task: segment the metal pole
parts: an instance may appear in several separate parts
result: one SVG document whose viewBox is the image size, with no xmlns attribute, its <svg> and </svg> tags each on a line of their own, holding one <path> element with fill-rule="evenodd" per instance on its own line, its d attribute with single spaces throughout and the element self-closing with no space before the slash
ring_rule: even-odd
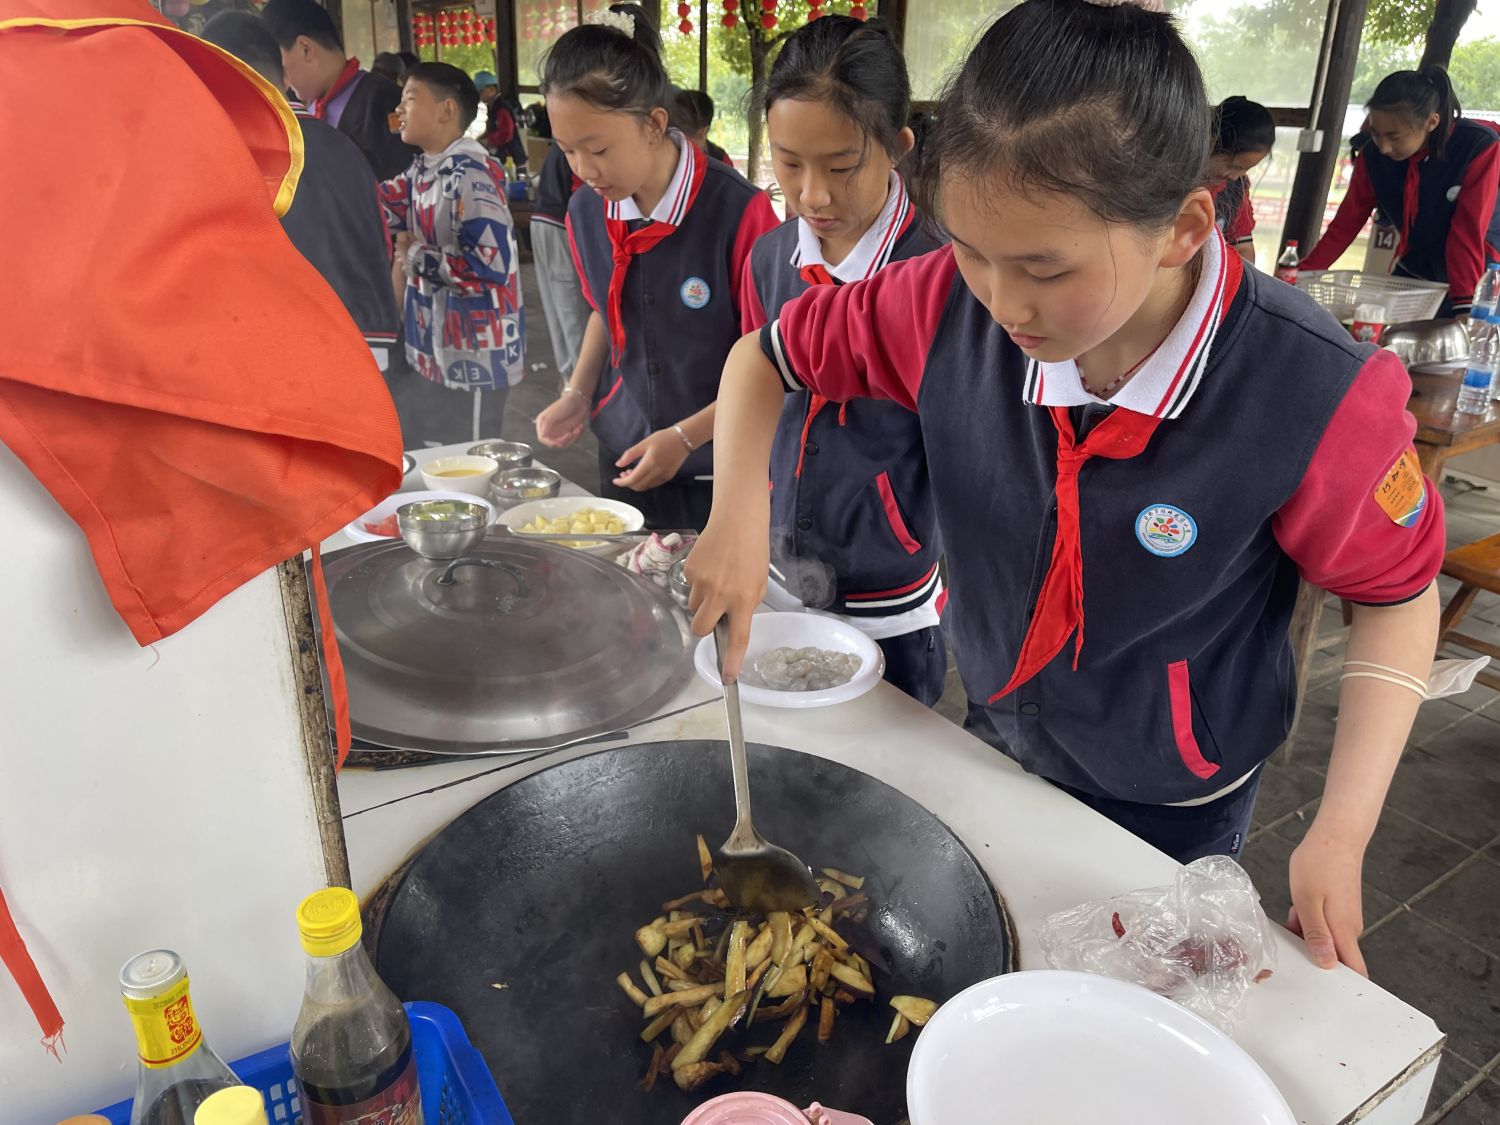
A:
<svg viewBox="0 0 1500 1125">
<path fill-rule="evenodd" d="M 708 80 L 708 45 L 710 30 L 708 22 L 709 10 L 708 0 L 700 0 L 699 9 L 699 76 L 698 87 L 702 92 L 707 92 Z"/>
<path fill-rule="evenodd" d="M 1327 46 L 1318 83 L 1311 128 L 1321 135 L 1316 150 L 1302 152 L 1297 168 L 1282 234 L 1282 247 L 1291 239 L 1297 239 L 1304 252 L 1315 243 L 1321 231 L 1323 213 L 1339 154 L 1344 144 L 1343 122 L 1358 61 L 1360 39 L 1369 0 L 1331 0 Z"/>
</svg>

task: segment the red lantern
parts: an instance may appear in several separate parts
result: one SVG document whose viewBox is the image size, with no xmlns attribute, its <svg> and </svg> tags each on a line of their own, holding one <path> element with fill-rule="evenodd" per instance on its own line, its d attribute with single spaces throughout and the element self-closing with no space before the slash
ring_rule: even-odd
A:
<svg viewBox="0 0 1500 1125">
<path fill-rule="evenodd" d="M 727 29 L 732 29 L 737 26 L 738 18 L 735 13 L 729 12 L 724 15 L 721 20 L 721 25 Z"/>
<path fill-rule="evenodd" d="M 686 3 L 678 3 L 677 8 L 677 13 L 680 19 L 686 20 L 692 15 L 692 6 Z"/>
<path fill-rule="evenodd" d="M 691 34 L 693 30 L 693 24 L 688 20 L 685 19 L 677 26 L 680 33 L 686 36 Z"/>
<path fill-rule="evenodd" d="M 855 4 L 850 8 L 849 15 L 854 18 L 861 21 L 866 20 L 868 15 L 866 7 L 862 4 Z"/>
<path fill-rule="evenodd" d="M 774 13 L 777 6 L 777 0 L 762 0 L 762 10 L 766 13 Z"/>
<path fill-rule="evenodd" d="M 774 29 L 777 23 L 777 19 L 775 15 L 769 14 L 764 14 L 761 19 L 761 24 L 764 29 L 769 31 Z"/>
</svg>

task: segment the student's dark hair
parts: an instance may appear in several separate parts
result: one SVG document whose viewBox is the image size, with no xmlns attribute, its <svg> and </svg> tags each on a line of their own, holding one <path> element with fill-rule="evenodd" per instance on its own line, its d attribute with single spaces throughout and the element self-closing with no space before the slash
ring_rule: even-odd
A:
<svg viewBox="0 0 1500 1125">
<path fill-rule="evenodd" d="M 400 51 L 395 53 L 396 57 L 403 63 L 403 73 L 408 73 L 421 62 L 418 55 L 409 51 Z"/>
<path fill-rule="evenodd" d="M 399 85 L 403 83 L 409 67 L 397 52 L 381 52 L 374 57 L 369 68 L 372 72 L 381 74 Z"/>
<path fill-rule="evenodd" d="M 275 37 L 280 49 L 290 49 L 299 36 L 304 36 L 323 47 L 343 52 L 343 42 L 337 27 L 326 9 L 312 0 L 270 0 L 261 11 L 261 17 Z"/>
<path fill-rule="evenodd" d="M 1438 113 L 1439 124 L 1429 137 L 1429 146 L 1434 157 L 1441 157 L 1446 140 L 1455 122 L 1461 115 L 1462 109 L 1446 70 L 1441 66 L 1429 65 L 1415 71 L 1398 71 L 1388 75 L 1377 85 L 1366 105 L 1367 110 L 1393 112 L 1409 120 L 1411 124 L 1421 126 L 1431 114 Z"/>
<path fill-rule="evenodd" d="M 248 13 L 228 11 L 211 18 L 201 33 L 202 38 L 241 60 L 280 90 L 286 85 L 279 46 L 274 36 L 262 20 Z"/>
<path fill-rule="evenodd" d="M 855 124 L 864 136 L 877 142 L 895 162 L 904 158 L 899 137 L 908 124 L 910 105 L 910 84 L 904 57 L 885 26 L 880 20 L 861 21 L 847 16 L 827 15 L 805 25 L 787 38 L 768 77 L 764 108 L 767 112 L 780 99 L 824 102 Z"/>
<path fill-rule="evenodd" d="M 986 177 L 998 174 L 1020 190 L 1069 195 L 1104 220 L 1159 231 L 1172 223 L 1185 197 L 1202 183 L 1210 142 L 1211 114 L 1198 65 L 1170 16 L 1127 3 L 1105 6 L 1082 0 L 1027 0 L 998 19 L 985 33 L 941 99 L 937 127 L 926 148 L 919 188 L 927 214 L 934 215 L 940 181 L 961 176 Z"/>
<path fill-rule="evenodd" d="M 1239 95 L 1228 97 L 1217 106 L 1214 112 L 1215 134 L 1214 155 L 1235 156 L 1250 152 L 1268 152 L 1273 148 L 1275 140 L 1275 122 L 1269 110 L 1264 106 Z"/>
<path fill-rule="evenodd" d="M 479 94 L 468 74 L 457 67 L 441 62 L 421 62 L 406 75 L 406 81 L 416 81 L 429 88 L 439 100 L 453 99 L 459 107 L 459 127 L 465 131 L 476 117 L 480 103 Z"/>
<path fill-rule="evenodd" d="M 674 123 L 684 131 L 691 132 L 709 128 L 712 124 L 715 113 L 715 105 L 712 98 L 705 92 L 693 89 L 679 89 L 675 95 L 672 116 Z"/>
<path fill-rule="evenodd" d="M 609 11 L 632 17 L 633 35 L 603 24 L 583 24 L 564 33 L 543 59 L 540 90 L 544 97 L 567 95 L 577 97 L 595 108 L 646 117 L 656 108 L 670 109 L 670 84 L 661 61 L 661 40 L 642 9 L 634 3 L 611 4 Z"/>
</svg>

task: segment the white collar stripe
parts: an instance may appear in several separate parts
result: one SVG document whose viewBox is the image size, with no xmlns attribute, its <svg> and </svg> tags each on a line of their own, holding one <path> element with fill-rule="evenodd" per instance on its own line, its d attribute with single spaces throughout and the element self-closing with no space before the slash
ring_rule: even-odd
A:
<svg viewBox="0 0 1500 1125">
<path fill-rule="evenodd" d="M 1099 399 L 1084 387 L 1075 361 L 1046 362 L 1033 360 L 1023 387 L 1023 400 L 1035 406 L 1077 406 L 1099 401 L 1155 417 L 1176 418 L 1182 414 L 1201 383 L 1225 311 L 1226 293 L 1231 273 L 1227 245 L 1217 230 L 1203 248 L 1203 269 L 1185 312 L 1155 352 L 1110 400 Z"/>
<path fill-rule="evenodd" d="M 869 279 L 887 264 L 911 208 L 904 182 L 893 170 L 889 183 L 887 198 L 881 212 L 841 262 L 830 266 L 823 256 L 821 242 L 810 226 L 799 217 L 797 224 L 797 243 L 789 263 L 796 269 L 809 265 L 821 265 L 838 283 Z"/>
<path fill-rule="evenodd" d="M 635 221 L 646 219 L 669 224 L 675 227 L 680 226 L 688 209 L 691 186 L 698 158 L 696 148 L 687 142 L 679 130 L 671 129 L 667 135 L 678 148 L 678 161 L 666 191 L 649 216 L 644 215 L 633 197 L 606 204 L 607 217 L 614 220 Z"/>
</svg>

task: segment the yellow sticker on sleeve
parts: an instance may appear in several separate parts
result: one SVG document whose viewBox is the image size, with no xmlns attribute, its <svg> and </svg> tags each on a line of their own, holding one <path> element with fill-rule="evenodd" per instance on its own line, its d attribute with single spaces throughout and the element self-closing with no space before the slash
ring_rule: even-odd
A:
<svg viewBox="0 0 1500 1125">
<path fill-rule="evenodd" d="M 1427 504 L 1425 480 L 1414 448 L 1407 447 L 1382 477 L 1373 494 L 1374 500 L 1384 513 L 1398 526 L 1411 527 L 1417 523 Z"/>
</svg>

